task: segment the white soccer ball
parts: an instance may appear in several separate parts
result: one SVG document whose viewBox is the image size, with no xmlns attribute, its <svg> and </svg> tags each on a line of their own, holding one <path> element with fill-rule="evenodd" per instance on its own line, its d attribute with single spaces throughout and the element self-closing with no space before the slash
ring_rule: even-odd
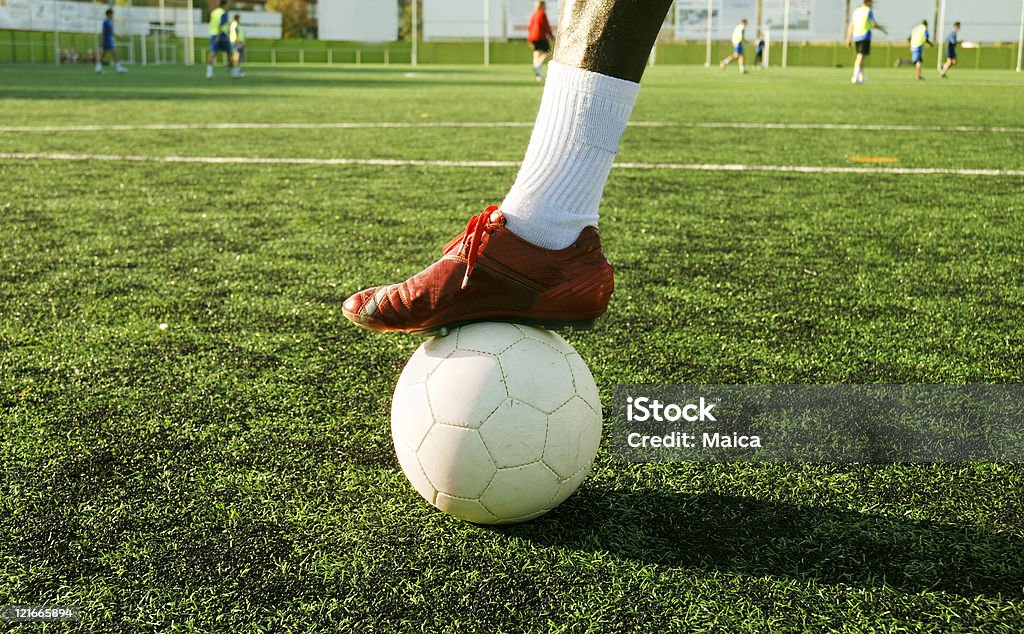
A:
<svg viewBox="0 0 1024 634">
<path fill-rule="evenodd" d="M 587 475 L 599 447 L 602 427 L 601 405 L 595 381 L 581 357 L 562 337 L 551 331 L 520 325 L 489 322 L 455 328 L 448 336 L 428 339 L 414 354 L 399 377 L 392 404 L 392 434 L 397 457 L 409 481 L 425 499 L 440 510 L 465 520 L 483 524 L 513 523 L 533 519 L 556 507 L 576 490 Z"/>
</svg>

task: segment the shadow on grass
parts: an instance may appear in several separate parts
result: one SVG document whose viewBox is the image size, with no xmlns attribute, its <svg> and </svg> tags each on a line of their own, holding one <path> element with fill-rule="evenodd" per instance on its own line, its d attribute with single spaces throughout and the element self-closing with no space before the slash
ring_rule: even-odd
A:
<svg viewBox="0 0 1024 634">
<path fill-rule="evenodd" d="M 562 507 L 538 521 L 501 530 L 538 544 L 607 553 L 642 563 L 757 576 L 787 577 L 796 580 L 877 588 L 883 586 L 902 592 L 940 591 L 965 596 L 1020 598 L 1024 587 L 1024 540 L 980 532 L 976 529 L 874 515 L 833 508 L 758 501 L 750 498 L 709 494 L 670 494 L 658 492 L 612 492 L 582 489 Z"/>
<path fill-rule="evenodd" d="M 32 67 L 31 72 L 15 73 L 28 67 L 8 65 L 4 97 L 12 99 L 105 99 L 120 100 L 215 100 L 230 95 L 243 95 L 247 99 L 264 99 L 295 98 L 292 89 L 336 90 L 349 92 L 367 89 L 396 89 L 405 91 L 420 88 L 464 88 L 470 86 L 492 88 L 507 87 L 536 88 L 531 74 L 512 77 L 487 72 L 475 67 L 431 69 L 404 67 L 387 68 L 264 66 L 258 65 L 245 68 L 249 76 L 240 81 L 232 79 L 223 67 L 218 66 L 213 82 L 205 79 L 204 66 L 182 67 L 133 67 L 126 76 L 113 76 L 111 71 L 99 78 L 90 66 L 85 64 L 71 67 Z"/>
</svg>

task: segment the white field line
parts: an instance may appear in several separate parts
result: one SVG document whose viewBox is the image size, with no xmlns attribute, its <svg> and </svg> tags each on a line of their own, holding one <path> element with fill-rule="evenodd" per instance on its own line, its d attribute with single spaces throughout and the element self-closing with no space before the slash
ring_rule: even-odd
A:
<svg viewBox="0 0 1024 634">
<path fill-rule="evenodd" d="M 447 128 L 524 128 L 534 126 L 533 122 L 342 122 L 244 123 L 180 123 L 13 126 L 0 126 L 0 132 L 12 133 L 17 132 L 81 132 L 187 130 L 293 129 L 370 129 Z M 738 122 L 698 122 L 637 121 L 628 123 L 630 127 L 665 128 L 809 130 L 940 132 L 1015 133 L 1024 133 L 1024 127 L 950 126 L 864 124 Z"/>
<path fill-rule="evenodd" d="M 166 163 L 268 165 L 377 166 L 399 167 L 405 166 L 468 168 L 517 168 L 521 163 L 512 161 L 458 161 L 402 159 L 313 158 L 309 157 L 249 157 L 116 155 L 96 154 L 44 153 L 0 153 L 0 160 L 96 161 Z M 615 164 L 618 169 L 731 172 L 743 172 L 748 171 L 817 174 L 900 174 L 923 175 L 991 176 L 1024 176 L 1024 170 L 935 168 L 758 165 L 734 164 L 700 164 L 624 162 Z"/>
<path fill-rule="evenodd" d="M 533 122 L 327 122 L 323 123 L 307 122 L 297 123 L 194 123 L 140 124 L 80 125 L 54 126 L 0 126 L 0 132 L 50 132 L 105 131 L 188 130 L 288 129 L 380 129 L 393 128 L 397 129 L 416 128 L 493 128 L 532 127 Z"/>
</svg>

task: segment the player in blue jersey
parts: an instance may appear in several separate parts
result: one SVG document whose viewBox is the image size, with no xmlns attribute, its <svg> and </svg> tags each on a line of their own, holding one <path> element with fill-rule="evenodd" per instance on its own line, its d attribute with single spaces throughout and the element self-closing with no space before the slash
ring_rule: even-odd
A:
<svg viewBox="0 0 1024 634">
<path fill-rule="evenodd" d="M 755 50 L 755 66 L 758 68 L 764 68 L 764 58 L 766 43 L 766 38 L 764 33 L 759 32 Z"/>
<path fill-rule="evenodd" d="M 105 18 L 102 24 L 101 33 L 101 53 L 97 58 L 95 70 L 98 74 L 103 74 L 103 61 L 109 52 L 114 63 L 117 73 L 125 73 L 127 71 L 118 59 L 115 48 L 115 44 L 113 20 L 113 9 L 108 9 L 105 13 Z"/>
<path fill-rule="evenodd" d="M 955 22 L 949 36 L 946 41 L 946 59 L 939 73 L 941 78 L 946 78 L 949 69 L 957 64 L 957 46 L 959 43 L 959 38 L 960 22 Z"/>
</svg>

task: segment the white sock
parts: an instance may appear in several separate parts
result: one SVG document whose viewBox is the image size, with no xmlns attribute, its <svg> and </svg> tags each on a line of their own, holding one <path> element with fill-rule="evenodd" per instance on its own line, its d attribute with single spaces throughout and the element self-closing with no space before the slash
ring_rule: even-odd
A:
<svg viewBox="0 0 1024 634">
<path fill-rule="evenodd" d="M 207 65 L 207 69 L 206 72 L 207 76 L 212 76 L 213 74 L 213 66 L 211 65 Z"/>
<path fill-rule="evenodd" d="M 501 205 L 509 230 L 529 242 L 548 249 L 561 249 L 571 244 L 586 226 L 597 226 L 599 205 L 612 164 L 639 90 L 639 84 L 551 61 L 540 107 L 526 155 L 515 182 Z"/>
</svg>

